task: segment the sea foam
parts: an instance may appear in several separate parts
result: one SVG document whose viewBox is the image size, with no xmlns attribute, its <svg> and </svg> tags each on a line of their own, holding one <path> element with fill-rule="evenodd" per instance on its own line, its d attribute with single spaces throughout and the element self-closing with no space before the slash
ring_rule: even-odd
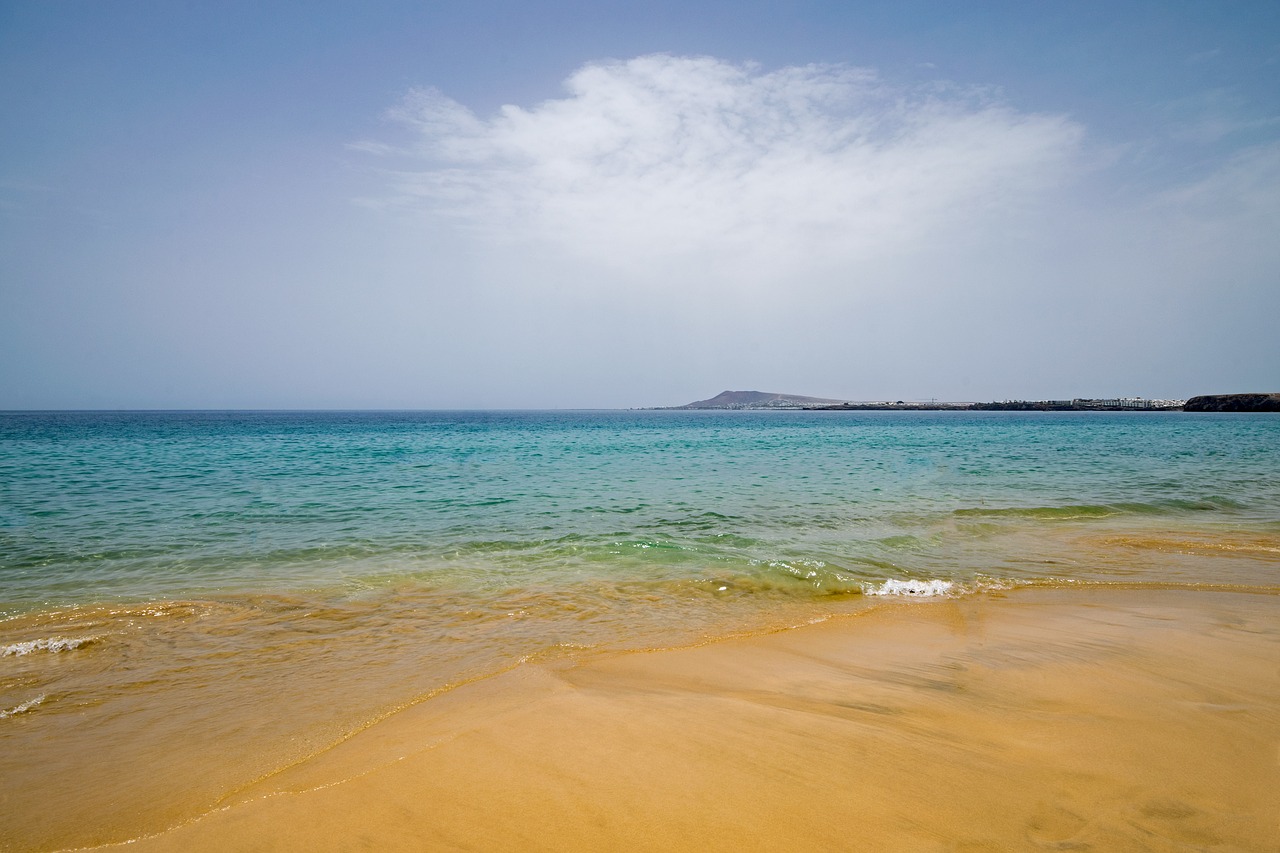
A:
<svg viewBox="0 0 1280 853">
<path fill-rule="evenodd" d="M 863 588 L 864 594 L 883 596 L 904 596 L 926 597 L 943 596 L 951 594 L 955 585 L 950 581 L 937 579 L 925 581 L 919 580 L 905 580 L 889 579 L 878 585 L 867 584 Z"/>
<path fill-rule="evenodd" d="M 0 710 L 0 719 L 6 718 L 18 715 L 29 711 L 43 702 L 46 697 L 44 693 L 36 697 L 7 710 Z"/>
<path fill-rule="evenodd" d="M 21 656 L 37 651 L 61 652 L 76 649 L 93 642 L 99 638 L 92 636 L 73 638 L 45 638 L 11 644 L 0 649 L 0 657 Z"/>
</svg>

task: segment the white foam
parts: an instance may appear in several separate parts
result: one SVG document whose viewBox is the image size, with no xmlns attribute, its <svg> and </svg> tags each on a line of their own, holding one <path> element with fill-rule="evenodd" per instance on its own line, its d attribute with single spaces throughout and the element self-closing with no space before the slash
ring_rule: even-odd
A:
<svg viewBox="0 0 1280 853">
<path fill-rule="evenodd" d="M 45 693 L 7 710 L 0 710 L 0 719 L 11 717 L 29 711 L 43 702 L 46 697 Z"/>
<path fill-rule="evenodd" d="M 954 588 L 954 582 L 938 579 L 925 581 L 919 580 L 905 580 L 889 579 L 878 585 L 864 585 L 863 590 L 866 595 L 891 596 L 897 596 L 902 595 L 920 597 L 926 597 L 945 596 L 951 594 Z"/>
<path fill-rule="evenodd" d="M 0 657 L 17 656 L 22 656 L 35 651 L 43 651 L 58 652 L 72 650 L 93 642 L 99 638 L 92 636 L 75 638 L 46 638 L 11 644 L 0 649 Z"/>
</svg>

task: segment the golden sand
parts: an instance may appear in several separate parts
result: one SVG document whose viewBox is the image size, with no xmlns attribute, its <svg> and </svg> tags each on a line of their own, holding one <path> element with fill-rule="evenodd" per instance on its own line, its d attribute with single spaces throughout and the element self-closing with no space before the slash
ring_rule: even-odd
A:
<svg viewBox="0 0 1280 853">
<path fill-rule="evenodd" d="M 890 605 L 805 628 L 679 650 L 635 653 L 525 666 L 451 691 L 401 712 L 315 758 L 241 791 L 219 809 L 129 845 L 137 850 L 1154 850 L 1280 850 L 1280 596 L 1241 593 L 1115 590 L 1054 590 Z"/>
</svg>

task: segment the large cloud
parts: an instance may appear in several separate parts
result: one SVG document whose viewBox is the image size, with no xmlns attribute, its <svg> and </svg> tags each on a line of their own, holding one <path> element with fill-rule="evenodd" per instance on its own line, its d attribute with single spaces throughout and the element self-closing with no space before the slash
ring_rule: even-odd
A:
<svg viewBox="0 0 1280 853">
<path fill-rule="evenodd" d="M 734 386 L 855 398 L 1182 395 L 1213 388 L 1270 387 L 1278 353 L 1268 325 L 1278 308 L 1276 220 L 1280 210 L 1280 145 L 1200 151 L 1195 168 L 1154 169 L 1139 145 L 1091 136 L 1072 118 L 1015 109 L 989 90 L 944 83 L 907 87 L 848 66 L 809 66 L 769 71 L 712 59 L 650 56 L 584 66 L 568 80 L 564 97 L 481 116 L 434 90 L 415 91 L 392 114 L 411 130 L 408 145 L 364 144 L 394 167 L 389 203 L 410 210 L 405 235 L 426 247 L 406 290 L 421 322 L 419 362 L 497 389 L 516 404 L 678 402 Z M 550 388 L 573 390 L 577 397 L 535 397 Z"/>
<path fill-rule="evenodd" d="M 495 239 L 551 246 L 568 256 L 619 269 L 698 263 L 706 270 L 742 275 L 791 273 L 893 253 L 960 223 L 973 224 L 992 212 L 1018 209 L 1061 180 L 1077 153 L 1083 130 L 1065 117 L 1017 112 L 982 90 L 940 85 L 912 88 L 888 84 L 868 70 L 816 64 L 769 72 L 712 59 L 650 55 L 626 61 L 587 64 L 566 81 L 567 96 L 527 108 L 509 106 L 482 118 L 435 90 L 416 90 L 393 115 L 415 129 L 415 166 L 398 174 L 399 198 Z"/>
</svg>

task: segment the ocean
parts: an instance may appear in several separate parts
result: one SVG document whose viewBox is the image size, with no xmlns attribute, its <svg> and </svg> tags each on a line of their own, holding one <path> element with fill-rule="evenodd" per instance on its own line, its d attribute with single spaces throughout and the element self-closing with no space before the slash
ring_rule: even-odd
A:
<svg viewBox="0 0 1280 853">
<path fill-rule="evenodd" d="M 536 660 L 693 645 L 813 623 L 897 602 L 1006 594 L 1025 587 L 1208 590 L 1280 595 L 1280 417 L 1264 414 L 1034 412 L 557 411 L 553 412 L 0 412 L 0 835 L 33 849 L 122 840 L 216 806 L 243 787 L 324 751 L 382 718 L 453 687 Z"/>
</svg>

